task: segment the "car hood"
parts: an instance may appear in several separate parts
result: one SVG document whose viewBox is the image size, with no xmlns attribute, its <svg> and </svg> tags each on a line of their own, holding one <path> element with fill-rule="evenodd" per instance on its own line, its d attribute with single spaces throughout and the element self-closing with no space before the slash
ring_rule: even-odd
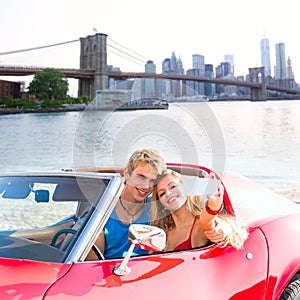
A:
<svg viewBox="0 0 300 300">
<path fill-rule="evenodd" d="M 225 173 L 223 177 L 223 182 L 230 199 L 230 204 L 236 216 L 240 218 L 245 223 L 248 225 L 255 224 L 268 221 L 281 216 L 292 215 L 296 213 L 300 213 L 300 205 L 295 202 L 280 195 L 263 186 L 238 175 Z"/>
</svg>

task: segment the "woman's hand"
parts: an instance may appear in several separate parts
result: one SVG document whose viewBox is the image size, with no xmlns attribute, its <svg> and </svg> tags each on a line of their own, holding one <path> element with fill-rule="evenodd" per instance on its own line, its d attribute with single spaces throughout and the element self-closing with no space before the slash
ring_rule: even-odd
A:
<svg viewBox="0 0 300 300">
<path fill-rule="evenodd" d="M 217 243 L 225 241 L 229 234 L 230 234 L 231 230 L 230 226 L 226 222 L 221 219 L 217 217 L 216 216 L 215 223 L 216 225 L 212 229 L 204 231 L 205 236 L 212 242 L 215 243 Z"/>
<path fill-rule="evenodd" d="M 224 188 L 221 182 L 218 180 L 218 189 L 215 195 L 206 195 L 206 202 L 205 207 L 200 217 L 200 223 L 202 227 L 207 238 L 213 242 L 219 242 L 225 239 L 227 234 L 227 230 L 223 230 L 223 226 L 219 226 L 219 222 L 217 222 L 217 215 L 222 212 L 223 206 L 223 200 Z M 214 173 L 211 173 L 208 177 L 216 181 L 216 177 Z"/>
<path fill-rule="evenodd" d="M 218 180 L 218 189 L 216 194 L 214 195 L 207 195 L 206 198 L 206 208 L 208 212 L 208 213 L 215 214 L 215 215 L 220 213 L 223 207 L 223 202 L 224 188 L 220 180 Z M 217 180 L 216 176 L 212 171 L 207 177 L 213 180 Z"/>
</svg>

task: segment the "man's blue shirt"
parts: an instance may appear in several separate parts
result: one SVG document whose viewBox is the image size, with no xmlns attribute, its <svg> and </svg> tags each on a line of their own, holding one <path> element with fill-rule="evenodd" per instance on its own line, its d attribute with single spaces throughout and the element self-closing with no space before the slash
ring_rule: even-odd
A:
<svg viewBox="0 0 300 300">
<path fill-rule="evenodd" d="M 125 256 L 129 249 L 131 244 L 128 240 L 128 231 L 130 224 L 125 224 L 120 221 L 116 213 L 116 210 L 114 209 L 106 224 L 104 228 L 105 240 L 105 246 L 104 257 L 109 259 L 112 258 L 120 258 Z M 146 199 L 146 203 L 142 212 L 139 216 L 133 223 L 145 224 L 149 224 L 149 213 L 151 196 Z M 148 251 L 137 248 L 134 248 L 132 255 L 134 256 L 148 253 Z"/>
</svg>

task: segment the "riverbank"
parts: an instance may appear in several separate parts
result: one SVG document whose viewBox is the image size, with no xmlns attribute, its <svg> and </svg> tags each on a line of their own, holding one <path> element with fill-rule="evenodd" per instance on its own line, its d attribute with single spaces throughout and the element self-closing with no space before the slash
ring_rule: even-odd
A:
<svg viewBox="0 0 300 300">
<path fill-rule="evenodd" d="M 0 109 L 0 115 L 18 114 L 29 113 L 55 113 L 73 111 L 82 111 L 86 108 L 82 107 L 75 107 L 75 106 L 72 108 L 40 108 L 36 109 L 24 108 L 6 108 Z"/>
<path fill-rule="evenodd" d="M 0 115 L 18 114 L 31 113 L 58 113 L 62 112 L 81 111 L 87 110 L 88 111 L 102 111 L 100 110 L 109 111 L 114 111 L 119 110 L 117 111 L 139 110 L 143 110 L 164 109 L 168 109 L 168 105 L 131 105 L 113 106 L 109 106 L 105 105 L 107 106 L 74 106 L 70 107 L 70 106 L 62 108 L 39 108 L 35 109 L 25 108 L 4 108 L 0 109 Z"/>
<path fill-rule="evenodd" d="M 70 105 L 65 107 L 57 108 L 35 108 L 37 109 L 29 108 L 0 108 L 0 115 L 18 114 L 27 113 L 55 113 L 77 111 L 82 111 L 87 110 L 94 111 L 101 110 L 105 111 L 109 110 L 112 111 L 119 110 L 117 111 L 140 110 L 167 109 L 168 109 L 170 104 L 175 103 L 196 103 L 197 101 L 176 101 L 170 101 L 169 103 L 165 103 L 161 105 L 137 105 L 107 106 L 109 105 L 102 106 L 98 106 L 88 105 L 90 106 L 82 105 Z M 247 98 L 239 98 L 237 99 L 211 99 L 208 101 L 199 101 L 197 102 L 207 102 L 205 103 L 214 102 L 251 102 L 251 100 Z M 300 100 L 300 98 L 294 98 L 280 99 L 276 97 L 266 99 L 265 101 L 259 101 L 257 102 L 276 101 L 283 101 L 296 100 Z"/>
</svg>

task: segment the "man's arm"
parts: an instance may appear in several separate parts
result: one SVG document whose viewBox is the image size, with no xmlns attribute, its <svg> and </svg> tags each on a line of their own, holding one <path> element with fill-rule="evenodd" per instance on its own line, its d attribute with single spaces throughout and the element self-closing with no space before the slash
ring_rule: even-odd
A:
<svg viewBox="0 0 300 300">
<path fill-rule="evenodd" d="M 103 230 L 98 237 L 95 243 L 95 245 L 99 250 L 102 254 L 102 255 L 104 254 L 105 244 L 105 235 Z M 90 261 L 99 260 L 98 256 L 97 256 L 93 250 L 91 250 L 88 255 L 86 259 Z"/>
</svg>

